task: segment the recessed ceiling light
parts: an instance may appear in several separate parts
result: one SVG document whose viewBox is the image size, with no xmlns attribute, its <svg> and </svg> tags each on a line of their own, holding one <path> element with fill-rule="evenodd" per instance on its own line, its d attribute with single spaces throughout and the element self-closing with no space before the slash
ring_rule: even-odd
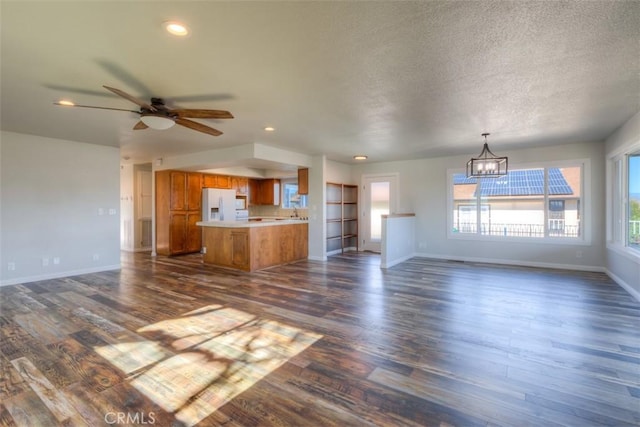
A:
<svg viewBox="0 0 640 427">
<path fill-rule="evenodd" d="M 357 155 L 353 156 L 353 159 L 356 160 L 364 160 L 368 159 L 368 156 L 364 155 Z"/>
<path fill-rule="evenodd" d="M 76 104 L 69 100 L 61 100 L 56 104 L 64 106 L 73 106 Z"/>
<path fill-rule="evenodd" d="M 272 132 L 275 131 L 275 128 L 268 126 L 270 127 L 265 127 L 264 130 L 268 132 Z"/>
<path fill-rule="evenodd" d="M 186 25 L 180 22 L 176 21 L 168 21 L 163 23 L 163 25 L 166 31 L 173 35 L 181 37 L 187 36 L 189 34 L 189 30 Z"/>
</svg>

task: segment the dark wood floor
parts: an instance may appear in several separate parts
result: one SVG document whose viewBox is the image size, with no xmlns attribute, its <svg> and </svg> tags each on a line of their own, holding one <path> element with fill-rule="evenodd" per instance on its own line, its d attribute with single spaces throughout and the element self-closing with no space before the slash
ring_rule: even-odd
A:
<svg viewBox="0 0 640 427">
<path fill-rule="evenodd" d="M 0 288 L 1 315 L 0 320 L 0 425 L 38 426 L 85 425 L 321 426 L 406 425 L 463 426 L 640 426 L 640 304 L 603 274 L 482 265 L 415 258 L 384 272 L 376 255 L 352 253 L 333 257 L 326 263 L 305 261 L 248 274 L 204 266 L 199 256 L 154 259 L 144 254 L 123 254 L 123 270 Z"/>
</svg>

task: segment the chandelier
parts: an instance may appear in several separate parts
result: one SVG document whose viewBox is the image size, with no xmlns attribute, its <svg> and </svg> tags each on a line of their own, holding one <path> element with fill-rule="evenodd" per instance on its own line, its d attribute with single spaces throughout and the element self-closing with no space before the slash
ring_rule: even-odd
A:
<svg viewBox="0 0 640 427">
<path fill-rule="evenodd" d="M 469 178 L 473 177 L 477 178 L 494 177 L 499 177 L 507 175 L 508 171 L 508 157 L 498 157 L 491 152 L 488 146 L 487 139 L 488 133 L 483 133 L 482 135 L 485 139 L 483 150 L 478 157 L 471 158 L 467 163 L 466 170 L 466 176 Z"/>
</svg>

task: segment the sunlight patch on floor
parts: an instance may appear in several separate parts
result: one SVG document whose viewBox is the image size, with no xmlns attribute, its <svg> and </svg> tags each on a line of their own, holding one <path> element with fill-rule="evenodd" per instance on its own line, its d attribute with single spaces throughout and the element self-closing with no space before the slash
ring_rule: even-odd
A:
<svg viewBox="0 0 640 427">
<path fill-rule="evenodd" d="M 193 425 L 204 419 L 230 400 L 247 389 L 323 336 L 275 321 L 261 319 L 244 311 L 212 305 L 188 313 L 178 318 L 163 321 L 140 328 L 137 332 L 150 340 L 100 347 L 95 350 L 126 373 L 133 373 L 130 379 L 132 385 L 165 410 L 175 414 L 176 419 L 187 425 Z M 134 355 L 156 355 L 148 358 L 133 357 L 132 361 L 124 357 L 125 350 Z M 156 340 L 171 346 L 174 353 L 164 352 Z M 144 360 L 149 363 L 136 373 Z"/>
<path fill-rule="evenodd" d="M 138 370 L 160 361 L 173 354 L 165 350 L 157 343 L 150 341 L 137 341 L 109 345 L 95 348 L 96 352 L 105 359 L 125 373 L 130 374 Z"/>
</svg>

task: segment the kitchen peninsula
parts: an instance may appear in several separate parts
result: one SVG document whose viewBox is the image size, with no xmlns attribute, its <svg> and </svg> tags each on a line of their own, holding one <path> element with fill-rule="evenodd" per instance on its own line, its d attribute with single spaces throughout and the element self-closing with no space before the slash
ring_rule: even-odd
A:
<svg viewBox="0 0 640 427">
<path fill-rule="evenodd" d="M 213 221 L 199 222 L 195 223 L 203 228 L 203 246 L 205 250 L 203 257 L 205 263 L 247 271 L 253 271 L 302 259 L 306 259 L 308 254 L 308 224 L 307 220 L 291 219 L 257 221 Z"/>
</svg>

